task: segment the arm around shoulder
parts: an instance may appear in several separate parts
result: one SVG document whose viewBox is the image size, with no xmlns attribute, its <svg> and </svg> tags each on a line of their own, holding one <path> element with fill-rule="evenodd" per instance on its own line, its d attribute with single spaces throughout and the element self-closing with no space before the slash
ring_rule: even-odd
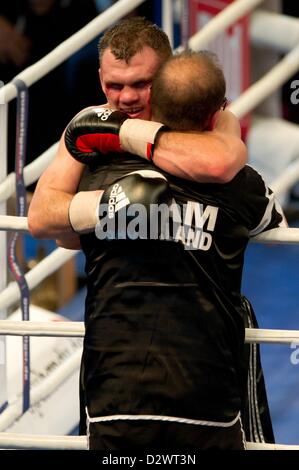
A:
<svg viewBox="0 0 299 470">
<path fill-rule="evenodd" d="M 246 146 L 241 139 L 241 131 L 240 122 L 234 114 L 228 110 L 220 111 L 213 131 L 212 132 L 212 138 L 220 139 L 219 154 L 216 155 L 216 161 L 219 171 L 215 178 L 219 178 L 219 183 L 225 183 L 231 181 L 247 162 L 248 155 Z"/>
<path fill-rule="evenodd" d="M 155 165 L 168 172 L 176 176 L 204 183 L 225 183 L 231 181 L 234 177 L 246 163 L 247 159 L 247 150 L 245 145 L 240 138 L 240 126 L 237 119 L 230 112 L 224 111 L 220 116 L 213 131 L 201 132 L 161 132 L 158 138 L 154 153 L 154 160 Z"/>
</svg>

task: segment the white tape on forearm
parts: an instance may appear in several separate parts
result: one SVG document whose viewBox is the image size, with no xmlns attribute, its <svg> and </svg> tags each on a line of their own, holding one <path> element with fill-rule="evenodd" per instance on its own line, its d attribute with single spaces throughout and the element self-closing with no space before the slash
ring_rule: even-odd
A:
<svg viewBox="0 0 299 470">
<path fill-rule="evenodd" d="M 89 233 L 94 231 L 96 225 L 99 221 L 98 210 L 103 191 L 83 191 L 76 194 L 73 198 L 70 204 L 69 209 L 69 217 L 70 223 L 75 232 L 79 234 Z"/>
<path fill-rule="evenodd" d="M 148 157 L 148 144 L 154 144 L 156 136 L 158 132 L 164 124 L 150 121 L 146 121 L 139 119 L 127 119 L 122 125 L 119 133 L 121 146 L 123 150 L 147 159 Z"/>
</svg>

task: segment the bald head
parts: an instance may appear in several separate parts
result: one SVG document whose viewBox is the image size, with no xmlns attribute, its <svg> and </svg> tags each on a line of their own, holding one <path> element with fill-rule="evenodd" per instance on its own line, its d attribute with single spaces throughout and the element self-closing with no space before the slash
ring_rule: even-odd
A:
<svg viewBox="0 0 299 470">
<path fill-rule="evenodd" d="M 189 51 L 171 57 L 162 67 L 153 81 L 151 102 L 153 119 L 161 122 L 173 129 L 180 130 L 199 130 L 206 129 L 209 124 L 211 117 L 220 109 L 224 99 L 226 90 L 225 81 L 222 70 L 218 64 L 214 55 L 206 51 L 197 53 Z"/>
</svg>

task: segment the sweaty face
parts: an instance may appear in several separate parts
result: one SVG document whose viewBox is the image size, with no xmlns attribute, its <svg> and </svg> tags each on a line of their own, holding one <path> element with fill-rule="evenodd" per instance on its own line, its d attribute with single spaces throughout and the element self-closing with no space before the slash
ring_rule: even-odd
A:
<svg viewBox="0 0 299 470">
<path fill-rule="evenodd" d="M 145 46 L 142 51 L 134 55 L 127 64 L 124 60 L 117 60 L 109 49 L 105 50 L 101 62 L 100 77 L 102 88 L 106 96 L 110 106 L 126 113 L 132 118 L 146 119 L 150 119 L 150 91 L 153 78 L 161 64 L 161 60 L 152 48 Z"/>
</svg>

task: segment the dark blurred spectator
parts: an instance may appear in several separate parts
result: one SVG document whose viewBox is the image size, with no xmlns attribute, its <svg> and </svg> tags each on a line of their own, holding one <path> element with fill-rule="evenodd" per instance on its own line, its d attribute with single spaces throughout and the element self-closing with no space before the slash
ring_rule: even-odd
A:
<svg viewBox="0 0 299 470">
<path fill-rule="evenodd" d="M 287 15 L 292 16 L 299 17 L 299 4 L 293 0 L 284 0 L 282 1 L 283 9 L 283 13 Z"/>
<path fill-rule="evenodd" d="M 40 59 L 63 41 L 76 32 L 94 18 L 98 13 L 95 0 L 11 0 L 1 2 L 0 7 L 0 80 L 6 83 L 27 67 Z M 81 53 L 57 68 L 30 88 L 30 100 L 28 150 L 27 162 L 34 160 L 38 155 L 58 139 L 64 127 L 75 112 L 85 106 L 101 101 L 102 97 L 97 74 L 97 50 L 95 45 L 93 58 L 89 53 L 89 47 L 85 48 Z M 15 117 L 15 106 L 13 102 L 10 106 L 9 121 L 9 171 L 13 170 L 14 165 Z M 69 69 L 74 60 L 84 68 L 84 72 L 70 77 Z M 71 91 L 81 90 L 79 97 L 71 95 Z"/>
<path fill-rule="evenodd" d="M 142 16 L 146 17 L 149 21 L 155 22 L 157 19 L 157 17 L 161 16 L 160 12 L 156 11 L 157 9 L 157 2 L 153 2 L 152 0 L 147 0 L 135 9 L 136 13 L 138 16 Z"/>
</svg>

